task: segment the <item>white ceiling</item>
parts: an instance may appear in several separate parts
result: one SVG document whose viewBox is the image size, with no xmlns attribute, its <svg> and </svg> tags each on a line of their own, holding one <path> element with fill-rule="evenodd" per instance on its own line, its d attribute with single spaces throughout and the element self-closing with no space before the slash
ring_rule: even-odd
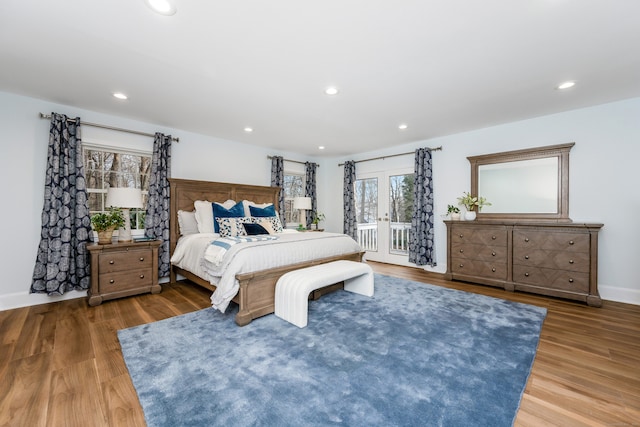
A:
<svg viewBox="0 0 640 427">
<path fill-rule="evenodd" d="M 397 0 L 326 0 L 315 2 L 299 0 L 174 0 L 178 10 L 171 18 L 153 13 L 142 0 L 1 0 L 0 5 L 0 90 L 216 137 L 310 155 L 346 155 L 632 97 L 640 97 L 640 0 Z M 554 89 L 556 85 L 569 78 L 578 84 L 565 92 Z M 340 94 L 332 98 L 323 92 L 328 85 L 338 86 Z M 118 101 L 110 95 L 117 90 L 126 93 L 130 100 Z M 408 123 L 406 131 L 397 130 L 399 123 Z M 243 130 L 247 125 L 255 130 L 250 135 Z"/>
</svg>

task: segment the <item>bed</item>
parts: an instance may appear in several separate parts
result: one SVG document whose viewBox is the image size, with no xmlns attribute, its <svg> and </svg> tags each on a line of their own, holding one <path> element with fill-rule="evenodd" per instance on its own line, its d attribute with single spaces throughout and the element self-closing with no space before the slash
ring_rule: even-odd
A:
<svg viewBox="0 0 640 427">
<path fill-rule="evenodd" d="M 240 268 L 234 279 L 238 289 L 231 300 L 240 306 L 235 319 L 236 323 L 241 326 L 247 325 L 254 319 L 274 312 L 275 285 L 278 279 L 287 272 L 314 265 L 340 260 L 362 261 L 363 251 L 351 238 L 352 246 L 348 250 L 343 246 L 336 248 L 335 253 L 325 253 L 321 256 L 298 262 L 287 263 L 280 260 L 272 266 L 252 271 Z M 273 187 L 179 179 L 170 179 L 170 250 L 172 259 L 181 236 L 178 220 L 178 211 L 193 211 L 195 202 L 201 200 L 223 203 L 228 200 L 249 200 L 258 204 L 271 203 L 278 209 L 279 188 Z M 177 275 L 181 275 L 190 281 L 215 293 L 217 286 L 212 283 L 211 277 L 195 268 L 171 264 L 170 279 L 172 283 L 176 281 Z M 327 234 L 326 238 L 335 237 L 336 242 L 341 239 L 328 233 L 311 233 L 300 233 L 282 240 L 300 240 L 305 234 L 311 239 L 320 239 L 322 235 Z M 207 236 L 199 236 L 202 241 Z M 315 295 L 322 295 L 321 291 Z"/>
</svg>

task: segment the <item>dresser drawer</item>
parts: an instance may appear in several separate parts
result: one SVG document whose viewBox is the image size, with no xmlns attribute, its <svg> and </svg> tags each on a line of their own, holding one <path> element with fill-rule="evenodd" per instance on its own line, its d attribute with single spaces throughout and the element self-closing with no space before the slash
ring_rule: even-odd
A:
<svg viewBox="0 0 640 427">
<path fill-rule="evenodd" d="M 452 257 L 468 259 L 482 260 L 487 261 L 502 262 L 506 263 L 507 257 L 507 246 L 489 246 L 480 244 L 464 243 L 455 243 L 451 245 Z"/>
<path fill-rule="evenodd" d="M 534 249 L 515 247 L 513 253 L 513 264 L 534 267 L 541 267 L 562 270 L 582 272 L 588 273 L 590 270 L 590 258 L 589 253 L 565 251 L 547 251 L 539 249 Z"/>
<path fill-rule="evenodd" d="M 513 282 L 518 283 L 534 285 L 550 289 L 555 289 L 573 292 L 587 293 L 589 290 L 589 273 L 577 272 L 529 266 L 517 265 L 513 265 Z"/>
<path fill-rule="evenodd" d="M 142 268 L 121 272 L 116 272 L 100 274 L 99 282 L 100 293 L 107 293 L 131 289 L 150 287 L 153 283 L 152 268 Z"/>
<path fill-rule="evenodd" d="M 452 244 L 461 243 L 470 243 L 494 246 L 507 246 L 507 230 L 503 227 L 487 227 L 457 226 L 452 228 L 451 234 L 452 238 Z"/>
<path fill-rule="evenodd" d="M 514 250 L 518 248 L 527 248 L 559 251 L 586 252 L 590 251 L 590 235 L 585 233 L 565 232 L 560 231 L 548 232 L 536 230 L 516 229 L 513 233 L 513 242 Z"/>
<path fill-rule="evenodd" d="M 135 250 L 106 252 L 99 255 L 99 270 L 101 274 L 112 272 L 126 271 L 131 270 L 152 267 L 152 250 L 148 249 L 133 249 Z"/>
<path fill-rule="evenodd" d="M 488 279 L 503 280 L 507 280 L 507 267 L 506 263 L 500 262 L 492 262 L 462 258 L 452 258 L 450 269 L 455 274 L 483 277 Z"/>
</svg>

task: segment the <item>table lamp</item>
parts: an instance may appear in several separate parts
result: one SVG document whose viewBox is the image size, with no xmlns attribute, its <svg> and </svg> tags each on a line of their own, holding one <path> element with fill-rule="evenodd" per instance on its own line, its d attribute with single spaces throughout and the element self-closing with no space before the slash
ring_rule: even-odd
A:
<svg viewBox="0 0 640 427">
<path fill-rule="evenodd" d="M 117 207 L 122 209 L 125 222 L 124 227 L 119 229 L 119 236 L 118 241 L 124 242 L 128 242 L 132 241 L 130 221 L 130 214 L 129 210 L 133 208 L 142 208 L 142 194 L 141 189 L 131 188 L 108 188 L 107 193 L 106 206 L 111 207 Z"/>
<path fill-rule="evenodd" d="M 312 202 L 310 197 L 295 197 L 293 203 L 293 209 L 299 209 L 299 223 L 306 228 L 307 224 L 306 223 L 306 210 L 310 210 L 312 207 Z"/>
</svg>

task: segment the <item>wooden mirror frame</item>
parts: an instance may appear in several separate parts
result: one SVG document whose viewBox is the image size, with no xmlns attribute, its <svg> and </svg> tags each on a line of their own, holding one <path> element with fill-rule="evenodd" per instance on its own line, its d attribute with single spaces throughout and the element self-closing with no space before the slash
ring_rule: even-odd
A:
<svg viewBox="0 0 640 427">
<path fill-rule="evenodd" d="M 526 220 L 540 220 L 564 222 L 571 222 L 569 215 L 569 151 L 576 143 L 572 143 L 548 146 L 467 157 L 471 165 L 471 193 L 473 197 L 478 197 L 478 172 L 480 166 L 508 162 L 556 157 L 558 158 L 558 177 L 557 208 L 556 213 L 487 213 L 477 212 L 477 219 Z"/>
</svg>

